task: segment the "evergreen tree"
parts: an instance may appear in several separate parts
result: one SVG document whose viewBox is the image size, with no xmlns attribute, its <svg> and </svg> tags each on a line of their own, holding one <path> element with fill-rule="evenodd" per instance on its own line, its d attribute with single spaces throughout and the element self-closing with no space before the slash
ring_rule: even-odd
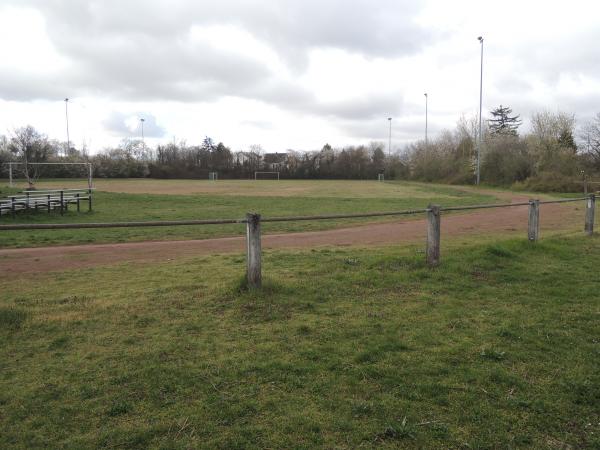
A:
<svg viewBox="0 0 600 450">
<path fill-rule="evenodd" d="M 574 152 L 575 154 L 577 151 L 577 146 L 574 139 L 572 132 L 570 129 L 566 129 L 562 131 L 561 132 L 558 141 L 561 146 Z"/>
<path fill-rule="evenodd" d="M 503 107 L 501 104 L 499 107 L 491 111 L 493 118 L 488 120 L 491 134 L 502 135 L 517 135 L 517 130 L 522 122 L 519 115 L 512 116 L 512 109 L 508 107 Z"/>
</svg>

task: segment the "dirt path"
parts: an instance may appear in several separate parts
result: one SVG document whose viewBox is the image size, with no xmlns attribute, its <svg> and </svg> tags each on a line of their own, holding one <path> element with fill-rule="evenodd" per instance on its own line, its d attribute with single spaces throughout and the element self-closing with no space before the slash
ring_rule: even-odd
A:
<svg viewBox="0 0 600 450">
<path fill-rule="evenodd" d="M 0 272 L 4 275 L 58 271 L 73 268 L 102 266 L 131 261 L 142 262 L 151 262 L 212 254 L 244 252 L 245 246 L 245 237 L 231 237 L 214 239 L 178 241 L 158 241 L 96 245 L 62 246 L 0 250 Z M 306 248 L 325 246 L 374 246 L 424 240 L 426 227 L 424 219 L 365 225 L 332 230 L 298 233 L 263 235 L 263 249 Z M 463 214 L 449 214 L 442 217 L 442 238 L 472 234 L 519 232 L 525 236 L 527 223 L 527 205 L 516 207 L 480 210 Z M 583 211 L 574 213 L 574 209 L 581 208 L 572 204 L 551 204 L 542 206 L 540 215 L 543 229 L 561 229 L 576 222 L 580 214 L 583 223 Z M 524 197 L 511 197 L 512 202 L 522 202 Z"/>
</svg>

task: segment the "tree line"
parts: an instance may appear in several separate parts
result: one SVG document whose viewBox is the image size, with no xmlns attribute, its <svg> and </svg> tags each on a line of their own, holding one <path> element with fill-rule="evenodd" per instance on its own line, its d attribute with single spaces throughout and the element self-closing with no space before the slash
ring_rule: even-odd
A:
<svg viewBox="0 0 600 450">
<path fill-rule="evenodd" d="M 138 177 L 207 179 L 209 172 L 218 172 L 220 178 L 252 178 L 256 171 L 278 171 L 281 178 L 310 179 L 377 179 L 377 174 L 384 173 L 386 178 L 465 184 L 471 184 L 475 181 L 477 145 L 481 152 L 481 179 L 483 183 L 540 190 L 571 191 L 581 189 L 580 179 L 585 175 L 597 177 L 600 173 L 600 114 L 577 129 L 574 114 L 543 112 L 532 114 L 530 132 L 519 134 L 522 119 L 508 107 L 501 106 L 491 111 L 491 117 L 484 122 L 480 145 L 477 118 L 461 118 L 454 129 L 442 131 L 433 139 L 414 142 L 391 154 L 386 154 L 384 143 L 334 148 L 326 143 L 320 150 L 303 152 L 291 150 L 275 153 L 265 152 L 260 145 L 254 145 L 243 151 L 233 151 L 222 142 L 216 143 L 207 136 L 200 145 L 188 145 L 184 142 L 163 144 L 150 148 L 140 140 L 125 140 L 118 146 L 90 156 L 84 149 L 67 148 L 64 143 L 51 140 L 30 126 L 13 130 L 9 136 L 0 136 L 0 163 L 15 161 L 23 162 L 16 176 L 27 177 L 33 184 L 38 177 L 51 178 L 82 176 L 82 169 L 75 166 L 27 166 L 32 162 L 92 162 L 95 177 L 104 178 Z M 7 177 L 7 166 L 2 164 L 0 176 Z"/>
<path fill-rule="evenodd" d="M 481 139 L 481 162 L 480 170 L 482 182 L 494 185 L 544 191 L 576 191 L 581 189 L 582 177 L 600 177 L 600 113 L 592 120 L 582 125 L 577 133 L 575 116 L 567 113 L 546 111 L 534 113 L 531 118 L 530 131 L 519 135 L 519 128 L 522 122 L 519 115 L 513 115 L 511 108 L 500 106 L 491 112 L 492 118 L 484 122 Z M 476 170 L 478 135 L 478 119 L 461 118 L 454 130 L 443 131 L 437 138 L 427 143 L 420 141 L 409 145 L 405 154 L 411 168 L 410 177 L 417 180 L 465 184 L 473 183 Z"/>
</svg>

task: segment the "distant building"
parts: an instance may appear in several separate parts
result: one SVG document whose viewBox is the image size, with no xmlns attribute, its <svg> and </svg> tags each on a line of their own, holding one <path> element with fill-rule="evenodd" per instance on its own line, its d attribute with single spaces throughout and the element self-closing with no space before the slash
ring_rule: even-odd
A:
<svg viewBox="0 0 600 450">
<path fill-rule="evenodd" d="M 284 170 L 288 168 L 288 157 L 287 153 L 281 153 L 275 152 L 277 153 L 266 153 L 263 158 L 263 164 L 265 170 L 274 171 L 279 171 Z"/>
</svg>

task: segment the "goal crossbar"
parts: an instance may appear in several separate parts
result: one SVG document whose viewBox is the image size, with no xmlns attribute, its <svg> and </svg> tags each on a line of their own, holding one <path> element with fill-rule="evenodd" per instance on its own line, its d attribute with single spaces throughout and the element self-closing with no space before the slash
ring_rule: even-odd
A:
<svg viewBox="0 0 600 450">
<path fill-rule="evenodd" d="M 253 174 L 255 175 L 255 180 L 258 180 L 258 175 L 261 174 L 270 174 L 277 175 L 277 180 L 281 179 L 280 178 L 280 172 L 276 171 L 257 171 Z"/>
</svg>

